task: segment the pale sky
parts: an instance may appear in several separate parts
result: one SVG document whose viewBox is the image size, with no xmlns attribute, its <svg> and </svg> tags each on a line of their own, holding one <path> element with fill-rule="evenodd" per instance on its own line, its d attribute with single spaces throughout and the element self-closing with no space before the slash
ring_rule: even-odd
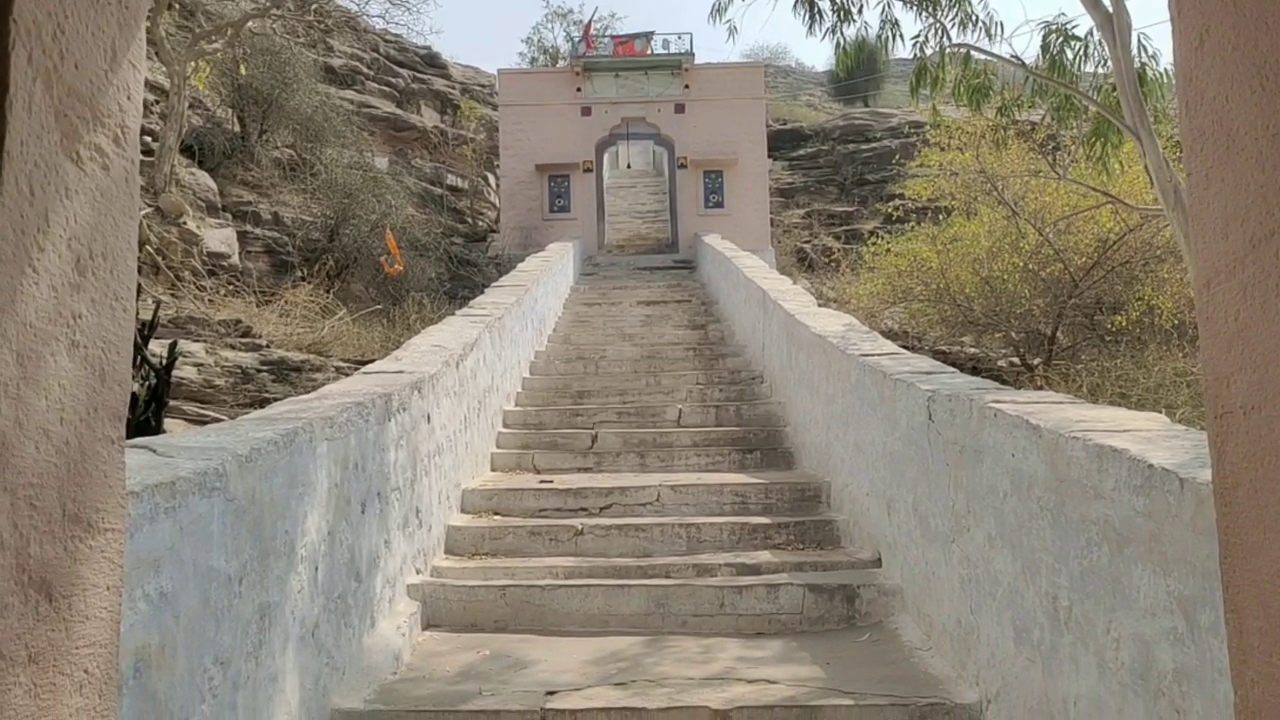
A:
<svg viewBox="0 0 1280 720">
<path fill-rule="evenodd" d="M 491 70 L 514 65 L 521 39 L 540 15 L 540 0 L 439 0 L 441 6 L 433 21 L 441 33 L 430 42 L 453 60 Z M 586 0 L 587 11 L 598 4 L 601 12 L 616 11 L 627 17 L 626 31 L 693 32 L 696 56 L 701 63 L 736 59 L 736 49 L 727 42 L 722 28 L 709 27 L 705 19 L 713 0 Z M 830 51 L 822 41 L 807 38 L 801 25 L 790 14 L 791 0 L 780 0 L 775 10 L 771 0 L 757 0 L 739 23 L 742 30 L 737 49 L 761 40 L 788 43 L 800 59 L 820 67 L 828 64 Z M 1070 0 L 990 0 L 1011 34 L 1021 32 L 1014 27 L 1063 12 L 1073 16 L 1085 14 L 1081 5 Z M 1168 0 L 1128 0 L 1135 27 L 1163 23 L 1145 30 L 1156 42 L 1166 62 L 1172 62 L 1168 18 Z M 1029 38 L 1025 35 L 1012 40 L 1022 52 Z"/>
</svg>

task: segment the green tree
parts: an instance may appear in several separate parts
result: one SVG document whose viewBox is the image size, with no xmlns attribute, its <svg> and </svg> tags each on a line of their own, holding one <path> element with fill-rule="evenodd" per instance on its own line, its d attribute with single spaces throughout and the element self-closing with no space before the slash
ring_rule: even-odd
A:
<svg viewBox="0 0 1280 720">
<path fill-rule="evenodd" d="M 575 6 L 566 2 L 555 2 L 551 0 L 542 0 L 543 14 L 522 40 L 522 48 L 518 53 L 518 63 L 525 67 L 559 67 L 569 64 L 574 43 L 578 40 L 590 15 L 583 2 Z M 597 13 L 593 20 L 592 34 L 606 35 L 618 32 L 626 17 L 611 11 L 606 13 Z"/>
<path fill-rule="evenodd" d="M 794 68 L 800 70 L 811 71 L 815 68 L 800 60 L 786 43 L 761 41 L 752 44 L 740 51 L 739 56 L 741 60 Z"/>
<path fill-rule="evenodd" d="M 1080 0 L 1093 26 L 1084 26 L 1064 13 L 1036 25 L 1039 41 L 1032 58 L 992 51 L 1007 39 L 1003 25 L 986 0 L 792 0 L 792 12 L 804 25 L 809 35 L 826 39 L 839 46 L 858 36 L 871 37 L 885 55 L 906 47 L 916 62 L 909 86 L 914 99 L 948 97 L 961 106 L 1008 121 L 1038 111 L 1059 134 L 1079 140 L 1088 160 L 1106 168 L 1128 140 L 1135 143 L 1163 211 L 1168 215 L 1181 251 L 1186 258 L 1189 227 L 1183 179 L 1161 144 L 1170 137 L 1172 73 L 1147 35 L 1136 32 L 1125 0 Z M 739 35 L 735 11 L 758 0 L 713 0 L 708 21 L 725 27 L 731 40 Z M 908 40 L 902 27 L 903 17 L 920 27 Z"/>
<path fill-rule="evenodd" d="M 840 103 L 851 106 L 859 104 L 869 108 L 882 90 L 888 65 L 888 56 L 882 47 L 870 36 L 862 34 L 845 41 L 837 42 L 833 65 L 828 75 L 828 83 L 832 96 Z"/>
</svg>

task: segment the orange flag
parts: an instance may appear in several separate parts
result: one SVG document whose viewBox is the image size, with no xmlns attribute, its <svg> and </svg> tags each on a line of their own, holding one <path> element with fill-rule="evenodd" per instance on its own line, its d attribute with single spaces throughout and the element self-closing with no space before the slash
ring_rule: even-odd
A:
<svg viewBox="0 0 1280 720">
<path fill-rule="evenodd" d="M 385 230 L 385 242 L 391 257 L 390 263 L 385 255 L 380 257 L 380 261 L 384 270 L 384 274 L 391 277 L 397 276 L 403 272 L 404 268 L 403 260 L 396 240 L 388 225 Z"/>
</svg>

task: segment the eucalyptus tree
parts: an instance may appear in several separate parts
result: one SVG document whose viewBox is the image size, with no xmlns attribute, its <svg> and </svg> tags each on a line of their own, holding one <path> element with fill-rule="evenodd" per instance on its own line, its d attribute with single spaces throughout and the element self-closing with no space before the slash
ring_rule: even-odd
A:
<svg viewBox="0 0 1280 720">
<path fill-rule="evenodd" d="M 840 49 L 870 37 L 887 57 L 903 49 L 916 61 L 909 86 L 913 98 L 928 97 L 934 106 L 944 98 L 970 110 L 1010 119 L 1036 114 L 1060 132 L 1078 136 L 1093 162 L 1112 163 L 1126 140 L 1136 143 L 1160 206 L 1143 212 L 1166 214 L 1185 258 L 1188 226 L 1184 181 L 1173 156 L 1165 146 L 1174 115 L 1170 98 L 1173 76 L 1148 34 L 1136 32 L 1125 0 L 1080 0 L 1086 13 L 1074 17 L 1062 14 L 1034 24 L 1034 53 L 1021 53 L 1012 48 L 1005 26 L 986 0 L 791 0 L 792 11 L 811 37 L 821 37 Z M 739 13 L 759 0 L 713 0 L 709 22 L 724 26 L 731 40 L 737 37 Z M 906 21 L 918 28 L 908 36 Z"/>
</svg>

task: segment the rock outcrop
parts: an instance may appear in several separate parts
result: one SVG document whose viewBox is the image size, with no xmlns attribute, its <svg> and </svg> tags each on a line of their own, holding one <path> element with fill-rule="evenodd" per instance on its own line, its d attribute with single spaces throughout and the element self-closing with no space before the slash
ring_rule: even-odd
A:
<svg viewBox="0 0 1280 720">
<path fill-rule="evenodd" d="M 903 177 L 905 166 L 915 155 L 920 139 L 927 127 L 926 121 L 912 110 L 873 108 L 848 110 L 822 123 L 780 123 L 770 126 L 768 137 L 770 157 L 774 160 L 771 177 L 775 237 L 786 236 L 798 240 L 798 260 L 809 265 L 822 244 L 857 245 L 882 228 L 918 216 L 893 193 L 892 186 Z"/>
<path fill-rule="evenodd" d="M 216 278 L 254 288 L 281 286 L 296 281 L 299 265 L 298 228 L 310 220 L 293 200 L 294 188 L 245 183 L 210 174 L 202 166 L 213 148 L 212 131 L 229 123 L 228 114 L 201 92 L 194 93 L 173 188 L 158 197 L 144 185 L 143 221 L 140 227 L 140 275 L 166 302 L 162 339 L 179 338 L 181 357 L 175 375 L 170 431 L 229 418 L 296 394 L 306 393 L 353 372 L 368 356 L 352 362 L 274 348 L 243 319 L 208 311 L 213 302 L 183 302 L 191 287 L 175 290 L 175 273 Z M 321 68 L 326 89 L 354 112 L 374 138 L 370 170 L 395 162 L 403 169 L 423 212 L 431 215 L 443 240 L 454 245 L 458 280 L 440 290 L 449 301 L 462 304 L 502 273 L 487 244 L 497 229 L 496 130 L 496 78 L 483 70 L 450 62 L 436 50 L 374 27 L 335 3 L 321 1 L 309 10 L 324 32 L 296 32 Z M 161 133 L 168 83 L 163 69 L 151 51 L 141 136 L 143 176 L 149 175 Z M 472 148 L 467 163 L 458 163 L 458 147 Z M 463 112 L 471 113 L 465 126 L 458 118 Z M 282 32 L 296 31 L 284 20 Z"/>
</svg>

